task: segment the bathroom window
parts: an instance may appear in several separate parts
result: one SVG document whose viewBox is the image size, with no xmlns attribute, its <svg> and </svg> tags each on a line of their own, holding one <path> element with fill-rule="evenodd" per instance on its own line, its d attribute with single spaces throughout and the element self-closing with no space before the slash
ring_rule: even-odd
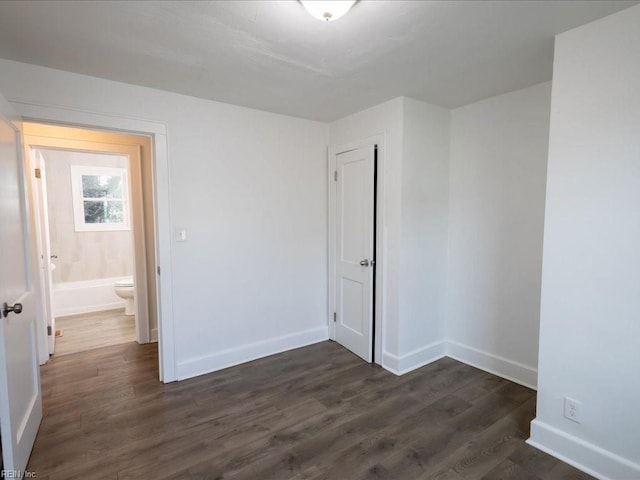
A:
<svg viewBox="0 0 640 480">
<path fill-rule="evenodd" d="M 74 219 L 76 231 L 105 231 L 130 230 L 128 193 L 127 172 L 125 168 L 116 168 L 75 165 L 71 165 L 72 189 L 74 204 Z"/>
</svg>

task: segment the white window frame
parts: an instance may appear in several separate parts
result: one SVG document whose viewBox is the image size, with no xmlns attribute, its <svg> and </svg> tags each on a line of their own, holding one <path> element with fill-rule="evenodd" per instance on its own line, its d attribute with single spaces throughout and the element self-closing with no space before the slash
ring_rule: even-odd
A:
<svg viewBox="0 0 640 480">
<path fill-rule="evenodd" d="M 84 165 L 71 165 L 71 180 L 75 230 L 77 232 L 88 231 L 125 231 L 131 229 L 129 192 L 127 168 L 90 166 Z M 93 198 L 84 198 L 82 187 L 82 176 L 118 176 L 122 178 L 122 198 L 111 198 L 107 199 Z M 84 201 L 99 201 L 101 200 L 118 201 L 122 201 L 123 205 L 123 215 L 124 221 L 121 223 L 85 223 L 84 210 Z"/>
</svg>

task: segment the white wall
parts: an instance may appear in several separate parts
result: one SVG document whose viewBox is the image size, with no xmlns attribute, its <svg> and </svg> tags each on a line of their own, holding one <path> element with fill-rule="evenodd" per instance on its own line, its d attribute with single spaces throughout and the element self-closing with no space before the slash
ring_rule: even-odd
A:
<svg viewBox="0 0 640 480">
<path fill-rule="evenodd" d="M 640 417 L 636 412 L 640 394 L 640 6 L 636 6 L 558 36 L 555 52 L 543 264 L 538 400 L 537 417 L 532 426 L 532 443 L 602 478 L 621 479 L 640 479 Z M 563 401 L 565 396 L 581 401 L 581 424 L 563 418 Z"/>
<path fill-rule="evenodd" d="M 449 342 L 449 355 L 527 385 L 535 386 L 536 380 L 543 225 L 551 84 L 546 83 L 485 100 L 452 111 L 448 271 L 447 292 L 447 334 Z"/>
<path fill-rule="evenodd" d="M 262 355 L 327 338 L 326 285 L 326 150 L 328 142 L 328 126 L 324 124 L 30 65 L 0 59 L 0 92 L 13 102 L 19 114 L 23 102 L 59 106 L 72 109 L 161 122 L 167 125 L 170 170 L 171 214 L 173 227 L 188 229 L 188 241 L 171 245 L 175 351 L 178 377 L 182 378 L 220 368 Z"/>
<path fill-rule="evenodd" d="M 450 145 L 450 111 L 408 98 L 403 98 L 403 128 L 401 206 L 401 243 L 400 247 L 398 364 L 397 370 L 401 372 L 413 369 L 443 356 L 445 352 L 445 306 L 448 212 L 448 188 Z"/>
</svg>

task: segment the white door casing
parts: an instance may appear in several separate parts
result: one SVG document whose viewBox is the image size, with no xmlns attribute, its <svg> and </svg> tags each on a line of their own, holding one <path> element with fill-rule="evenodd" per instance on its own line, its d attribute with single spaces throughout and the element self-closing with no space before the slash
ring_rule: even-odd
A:
<svg viewBox="0 0 640 480">
<path fill-rule="evenodd" d="M 21 134 L 10 106 L 4 98 L 0 96 L 0 220 L 2 227 L 0 238 L 0 304 L 7 303 L 10 308 L 22 304 L 21 314 L 0 312 L 0 426 L 5 476 L 16 475 L 15 472 L 25 470 L 42 417 L 42 409 L 36 331 L 36 295 L 33 291 L 32 273 L 30 259 L 31 246 L 29 236 L 24 163 L 22 159 Z"/>
<path fill-rule="evenodd" d="M 46 174 L 45 163 L 42 155 L 37 149 L 30 149 L 30 162 L 26 163 L 32 167 L 32 173 L 36 179 L 34 186 L 34 208 L 36 212 L 35 220 L 40 272 L 40 277 L 42 284 L 41 297 L 47 330 L 48 354 L 52 356 L 55 352 L 55 321 L 52 292 L 53 288 L 52 272 L 56 265 L 52 261 L 52 255 L 50 242 L 48 208 Z"/>
<path fill-rule="evenodd" d="M 336 341 L 355 353 L 368 362 L 372 360 L 374 253 L 374 193 L 375 147 L 372 145 L 336 154 L 337 183 L 336 188 L 336 270 L 335 293 L 336 304 L 335 333 Z"/>
<path fill-rule="evenodd" d="M 41 122 L 57 124 L 76 125 L 80 127 L 106 131 L 127 132 L 151 136 L 152 162 L 151 168 L 153 179 L 152 191 L 155 213 L 155 228 L 157 259 L 157 264 L 162 270 L 162 276 L 159 268 L 157 274 L 158 322 L 159 362 L 159 379 L 165 383 L 177 381 L 173 312 L 171 245 L 173 240 L 170 217 L 171 205 L 169 190 L 169 159 L 167 129 L 166 125 L 156 121 L 119 116 L 111 113 L 90 112 L 69 107 L 57 107 L 31 100 L 27 101 L 12 100 L 12 104 L 17 106 L 21 115 Z"/>
</svg>

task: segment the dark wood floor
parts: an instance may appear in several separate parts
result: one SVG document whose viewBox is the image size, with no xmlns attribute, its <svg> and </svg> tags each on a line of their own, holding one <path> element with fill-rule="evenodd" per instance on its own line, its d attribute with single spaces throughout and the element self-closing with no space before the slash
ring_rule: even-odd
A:
<svg viewBox="0 0 640 480">
<path fill-rule="evenodd" d="M 535 407 L 535 392 L 448 358 L 399 377 L 367 364 L 333 342 L 324 342 L 178 383 L 164 385 L 158 382 L 156 345 L 125 344 L 56 358 L 42 368 L 44 419 L 28 466 L 42 480 L 161 479 L 299 479 L 392 479 L 397 480 L 424 479 L 444 480 L 503 479 L 575 480 L 592 478 L 525 444 Z"/>
</svg>

